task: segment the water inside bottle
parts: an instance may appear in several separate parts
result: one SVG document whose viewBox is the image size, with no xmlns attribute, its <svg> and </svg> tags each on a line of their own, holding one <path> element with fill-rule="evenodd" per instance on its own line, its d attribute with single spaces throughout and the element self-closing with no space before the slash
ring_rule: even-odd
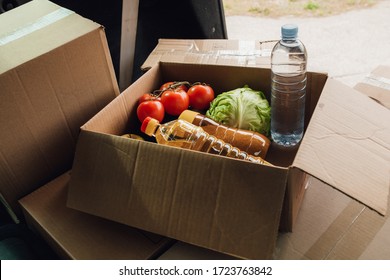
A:
<svg viewBox="0 0 390 280">
<path fill-rule="evenodd" d="M 292 146 L 297 144 L 303 136 L 304 126 L 304 116 L 306 84 L 306 80 L 293 83 L 285 84 L 282 82 L 274 82 L 277 81 L 283 81 L 283 78 L 277 75 L 273 75 L 271 99 L 271 104 L 274 104 L 271 108 L 271 121 L 272 125 L 271 136 L 274 142 L 277 144 L 285 146 Z"/>
</svg>

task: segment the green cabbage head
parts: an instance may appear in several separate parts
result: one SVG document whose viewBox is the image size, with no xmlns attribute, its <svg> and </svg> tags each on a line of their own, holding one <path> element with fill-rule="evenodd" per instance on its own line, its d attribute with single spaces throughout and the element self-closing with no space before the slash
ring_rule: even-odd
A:
<svg viewBox="0 0 390 280">
<path fill-rule="evenodd" d="M 245 85 L 244 87 L 225 92 L 220 94 L 211 102 L 209 110 L 206 112 L 206 116 L 211 118 L 218 122 L 231 127 L 249 130 L 258 132 L 269 137 L 270 125 L 270 106 L 263 92 L 254 90 Z"/>
</svg>

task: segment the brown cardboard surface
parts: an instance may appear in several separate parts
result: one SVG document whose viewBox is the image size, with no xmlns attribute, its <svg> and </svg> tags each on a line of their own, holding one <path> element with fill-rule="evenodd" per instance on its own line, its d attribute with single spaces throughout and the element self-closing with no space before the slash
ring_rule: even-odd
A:
<svg viewBox="0 0 390 280">
<path fill-rule="evenodd" d="M 253 41 L 231 40 L 218 39 L 198 40 L 166 39 L 159 39 L 158 44 L 140 68 L 145 71 L 148 70 L 160 61 L 184 63 L 227 65 L 253 67 L 267 67 L 270 63 L 270 54 L 276 42 L 272 40 L 268 41 Z"/>
<path fill-rule="evenodd" d="M 357 84 L 354 88 L 362 92 L 375 100 L 386 107 L 390 109 L 390 66 L 381 65 L 372 71 L 370 75 L 369 75 L 361 82 Z"/>
<path fill-rule="evenodd" d="M 47 1 L 32 1 L 1 15 L 2 26 L 0 30 L 0 42 L 2 57 L 2 62 L 0 66 L 0 73 L 3 73 L 52 50 L 83 35 L 93 31 L 99 27 L 99 25 L 85 18 L 81 17 L 72 11 L 66 9 Z"/>
<path fill-rule="evenodd" d="M 287 171 L 279 168 L 265 178 L 263 169 L 268 167 L 232 160 L 227 161 L 223 158 L 169 147 L 159 146 L 152 143 L 128 140 L 128 139 L 86 131 L 80 135 L 80 145 L 76 167 L 79 171 L 73 171 L 72 177 L 73 185 L 69 195 L 68 206 L 93 214 L 166 236 L 212 249 L 249 258 L 265 258 L 271 255 L 280 217 L 280 207 L 275 207 L 275 203 L 282 204 Z M 204 176 L 205 171 L 208 175 Z"/>
<path fill-rule="evenodd" d="M 80 136 L 69 190 L 68 205 L 73 208 L 187 242 L 229 254 L 246 258 L 271 258 L 279 225 L 280 216 L 286 186 L 293 189 L 288 193 L 295 196 L 289 201 L 295 203 L 286 214 L 297 213 L 304 188 L 293 188 L 294 181 L 303 185 L 301 173 L 282 167 L 269 167 L 212 155 L 169 147 L 117 137 L 128 131 L 139 133 L 139 123 L 135 115 L 135 106 L 140 95 L 158 87 L 165 80 L 188 80 L 203 81 L 212 84 L 217 93 L 243 86 L 244 82 L 269 94 L 269 69 L 253 69 L 242 67 L 228 67 L 224 66 L 163 63 L 153 68 L 95 116 L 83 127 Z M 308 87 L 312 93 L 312 99 L 308 98 L 308 107 L 315 103 L 315 97 L 319 96 L 327 76 L 319 73 L 310 73 Z M 289 162 L 273 151 L 268 159 L 273 163 L 281 161 L 286 166 L 292 163 L 292 157 Z M 287 177 L 293 180 L 287 184 Z"/>
<path fill-rule="evenodd" d="M 303 140 L 293 164 L 333 186 L 382 214 L 386 213 L 389 193 L 390 155 L 390 111 L 365 95 L 338 82 L 330 79 L 326 84 Z"/>
<path fill-rule="evenodd" d="M 0 181 L 1 195 L 11 211 L 15 211 L 20 218 L 20 210 L 17 200 L 58 176 L 71 168 L 79 127 L 119 94 L 103 27 L 98 24 L 81 17 L 48 1 L 32 1 L 0 16 L 0 84 L 1 92 L 0 115 L 0 129 L 2 133 L 0 144 Z"/>
<path fill-rule="evenodd" d="M 336 260 L 390 260 L 390 224 L 388 213 L 383 216 L 337 190 L 313 177 L 309 176 L 307 188 L 300 212 L 295 224 L 293 232 L 280 232 L 278 237 L 273 259 L 280 260 L 321 260 L 325 259 Z M 217 255 L 213 252 L 192 245 L 178 242 L 160 256 L 159 259 L 191 259 L 195 257 L 199 259 L 226 259 L 225 255 L 221 254 Z"/>
<path fill-rule="evenodd" d="M 311 177 L 309 187 L 306 192 L 299 216 L 293 233 L 281 233 L 278 239 L 275 256 L 276 259 L 390 259 L 390 250 L 388 250 L 390 243 L 388 211 L 384 217 L 380 215 L 375 211 L 370 209 L 366 206 Z"/>
<path fill-rule="evenodd" d="M 110 259 L 147 259 L 154 258 L 158 255 L 170 245 L 172 241 L 170 239 L 136 229 L 128 226 L 90 215 L 66 207 L 66 201 L 68 185 L 70 178 L 71 172 L 67 172 L 30 194 L 20 200 L 24 213 L 27 218 L 27 222 L 44 237 L 49 244 L 55 249 L 59 256 L 65 259 L 85 259 L 89 260 Z"/>
</svg>

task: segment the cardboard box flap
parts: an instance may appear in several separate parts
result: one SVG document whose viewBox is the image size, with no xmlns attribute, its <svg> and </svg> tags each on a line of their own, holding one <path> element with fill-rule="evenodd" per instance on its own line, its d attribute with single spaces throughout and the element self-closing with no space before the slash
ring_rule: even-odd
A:
<svg viewBox="0 0 390 280">
<path fill-rule="evenodd" d="M 390 182 L 390 111 L 365 95 L 332 79 L 328 79 L 311 120 L 294 162 L 294 166 L 302 169 L 375 210 L 384 215 L 386 213 Z"/>
<path fill-rule="evenodd" d="M 277 234 L 287 178 L 287 168 L 275 168 L 271 174 L 268 167 L 218 156 L 129 139 L 112 135 L 83 130 L 80 135 L 68 195 L 68 206 L 83 211 L 176 239 L 237 256 L 244 256 L 248 258 L 271 258 Z M 127 174 L 127 176 L 118 176 L 118 174 Z M 267 176 L 263 175 L 267 168 Z"/>
<path fill-rule="evenodd" d="M 0 25 L 0 74 L 16 67 L 32 59 L 48 52 L 70 41 L 101 27 L 101 25 L 85 18 L 81 17 L 72 11 L 59 6 L 49 1 L 31 1 L 23 5 L 6 13 L 0 15 L 2 22 L 8 23 Z M 32 41 L 36 43 L 28 48 L 24 48 Z M 62 32 L 57 31 L 60 25 Z"/>
<path fill-rule="evenodd" d="M 219 39 L 195 40 L 189 39 L 185 40 L 181 39 L 159 39 L 158 44 L 142 65 L 140 69 L 144 71 L 148 70 L 161 61 L 184 63 L 227 65 L 255 67 L 268 67 L 270 64 L 270 55 L 273 47 L 278 40 L 256 41 L 232 40 Z"/>
<path fill-rule="evenodd" d="M 390 109 L 390 66 L 382 66 L 384 65 L 378 67 L 369 75 L 361 82 L 357 84 L 354 88 L 362 92 L 384 106 Z"/>
</svg>

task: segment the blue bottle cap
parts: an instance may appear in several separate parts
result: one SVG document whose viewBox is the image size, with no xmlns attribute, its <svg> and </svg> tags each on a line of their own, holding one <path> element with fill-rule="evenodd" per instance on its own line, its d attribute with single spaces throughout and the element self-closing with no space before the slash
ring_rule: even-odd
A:
<svg viewBox="0 0 390 280">
<path fill-rule="evenodd" d="M 295 24 L 286 24 L 281 27 L 282 40 L 283 39 L 295 39 L 297 38 L 298 30 L 298 26 Z"/>
</svg>

